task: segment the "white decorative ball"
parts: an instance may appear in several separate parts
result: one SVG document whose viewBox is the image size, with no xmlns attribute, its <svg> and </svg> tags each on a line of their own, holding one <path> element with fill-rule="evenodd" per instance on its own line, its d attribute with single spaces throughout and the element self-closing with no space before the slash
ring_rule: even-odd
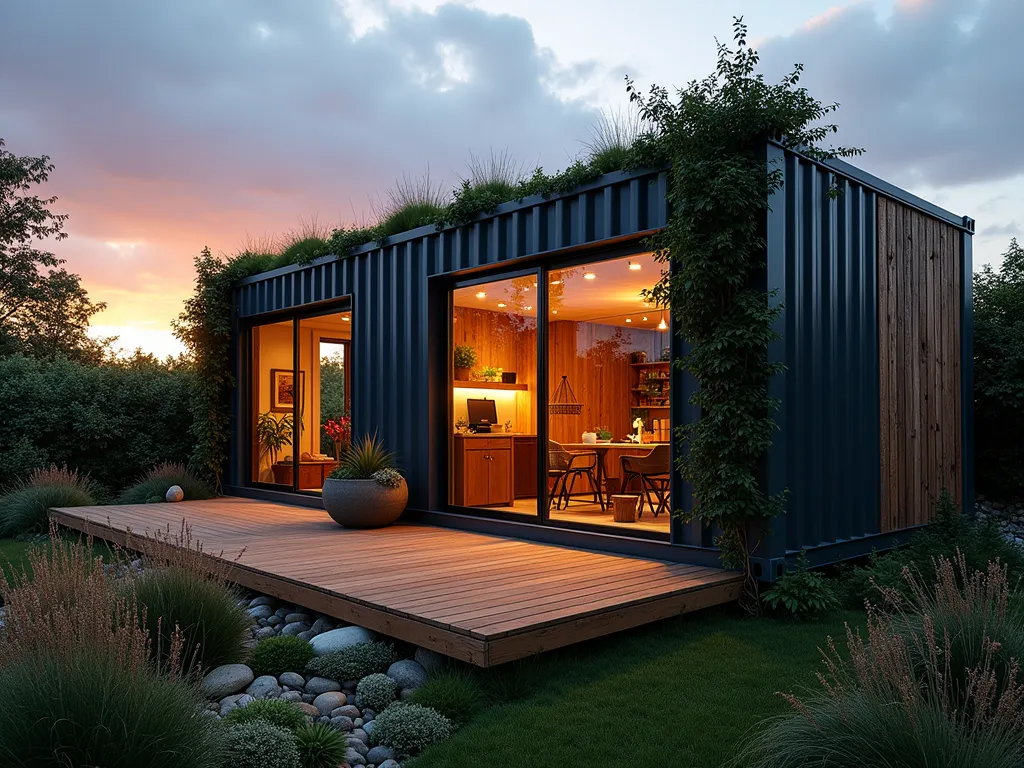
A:
<svg viewBox="0 0 1024 768">
<path fill-rule="evenodd" d="M 172 485 L 167 491 L 165 498 L 167 502 L 178 502 L 184 500 L 184 493 L 181 487 L 177 485 Z"/>
</svg>

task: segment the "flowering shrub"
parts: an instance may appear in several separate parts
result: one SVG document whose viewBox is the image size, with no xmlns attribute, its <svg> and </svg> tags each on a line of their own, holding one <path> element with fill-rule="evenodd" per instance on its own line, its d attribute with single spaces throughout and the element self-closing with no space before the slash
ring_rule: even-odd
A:
<svg viewBox="0 0 1024 768">
<path fill-rule="evenodd" d="M 453 731 L 452 723 L 443 715 L 432 708 L 410 703 L 396 702 L 376 716 L 372 738 L 374 743 L 391 748 L 401 754 L 415 754 L 430 745 L 444 740 L 450 737 Z"/>
<path fill-rule="evenodd" d="M 385 487 L 394 489 L 400 487 L 402 479 L 401 474 L 396 470 L 392 468 L 386 468 L 373 473 L 372 478 L 379 484 Z"/>
<path fill-rule="evenodd" d="M 376 673 L 367 676 L 360 680 L 356 689 L 357 698 L 361 706 L 380 712 L 395 700 L 398 689 L 397 682 L 384 673 Z"/>
<path fill-rule="evenodd" d="M 341 454 L 348 450 L 351 440 L 351 418 L 346 415 L 337 419 L 330 419 L 323 424 L 323 430 L 332 441 Z"/>
</svg>

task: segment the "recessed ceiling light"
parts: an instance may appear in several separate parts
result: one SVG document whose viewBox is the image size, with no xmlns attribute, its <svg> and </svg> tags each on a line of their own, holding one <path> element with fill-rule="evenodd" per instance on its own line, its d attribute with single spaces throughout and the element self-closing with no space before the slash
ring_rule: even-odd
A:
<svg viewBox="0 0 1024 768">
<path fill-rule="evenodd" d="M 626 318 L 625 322 L 628 323 L 632 323 L 631 318 Z"/>
<path fill-rule="evenodd" d="M 350 321 L 350 317 L 348 316 L 343 316 L 343 321 Z"/>
<path fill-rule="evenodd" d="M 596 278 L 596 274 L 592 272 L 588 272 L 584 273 L 583 277 L 588 280 L 592 280 Z"/>
<path fill-rule="evenodd" d="M 476 293 L 476 298 L 481 299 L 486 298 L 486 292 L 482 291 L 480 291 Z"/>
<path fill-rule="evenodd" d="M 531 306 L 526 306 L 525 309 L 526 311 L 530 311 L 534 308 Z"/>
<path fill-rule="evenodd" d="M 648 321 L 648 317 L 647 316 L 643 316 L 642 320 L 645 322 Z M 498 305 L 501 306 L 503 305 Z"/>
<path fill-rule="evenodd" d="M 562 281 L 558 279 L 555 279 L 550 282 L 551 285 L 560 285 Z"/>
<path fill-rule="evenodd" d="M 496 305 L 500 308 L 504 308 L 508 305 L 507 304 L 503 302 L 500 302 Z"/>
<path fill-rule="evenodd" d="M 636 262 L 629 261 L 628 266 L 629 270 L 636 271 L 641 269 L 641 264 Z"/>
<path fill-rule="evenodd" d="M 558 310 L 552 310 L 552 314 L 558 315 Z"/>
<path fill-rule="evenodd" d="M 538 283 L 536 282 L 534 282 L 533 285 L 533 287 L 537 287 Z"/>
</svg>

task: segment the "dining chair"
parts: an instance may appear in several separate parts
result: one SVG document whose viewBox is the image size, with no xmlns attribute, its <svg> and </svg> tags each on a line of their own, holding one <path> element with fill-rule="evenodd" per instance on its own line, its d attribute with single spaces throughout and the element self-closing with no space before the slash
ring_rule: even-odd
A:
<svg viewBox="0 0 1024 768">
<path fill-rule="evenodd" d="M 620 456 L 623 480 L 621 492 L 625 493 L 629 482 L 634 478 L 639 478 L 641 489 L 638 516 L 642 516 L 645 496 L 651 510 L 656 518 L 668 506 L 671 481 L 671 446 L 667 444 L 658 444 L 648 454 L 641 456 Z M 653 503 L 656 498 L 657 504 Z"/>
<path fill-rule="evenodd" d="M 554 483 L 549 494 L 548 507 L 549 511 L 554 500 L 556 509 L 562 509 L 562 503 L 568 508 L 573 488 L 578 478 L 584 476 L 588 477 L 594 492 L 594 503 L 598 504 L 603 512 L 606 507 L 596 476 L 596 469 L 599 461 L 597 451 L 570 451 L 554 440 L 548 440 L 548 478 L 554 478 Z"/>
</svg>

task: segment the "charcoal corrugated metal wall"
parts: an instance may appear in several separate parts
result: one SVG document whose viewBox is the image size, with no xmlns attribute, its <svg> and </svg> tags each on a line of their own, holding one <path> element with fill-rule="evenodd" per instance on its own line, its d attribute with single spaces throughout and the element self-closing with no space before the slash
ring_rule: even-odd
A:
<svg viewBox="0 0 1024 768">
<path fill-rule="evenodd" d="M 566 196 L 545 200 L 538 197 L 500 206 L 496 214 L 469 225 L 439 232 L 428 226 L 400 236 L 383 247 L 364 247 L 348 257 L 325 259 L 308 266 L 284 268 L 242 281 L 235 293 L 239 318 L 244 324 L 260 322 L 261 314 L 314 310 L 316 303 L 352 296 L 352 393 L 353 427 L 356 433 L 376 430 L 398 457 L 409 478 L 411 508 L 426 509 L 430 483 L 428 419 L 430 404 L 427 342 L 428 316 L 428 278 L 493 265 L 516 259 L 530 259 L 582 246 L 634 236 L 662 227 L 667 222 L 666 173 L 660 172 L 611 174 Z M 239 486 L 243 448 L 236 444 L 231 452 L 235 465 L 228 474 Z"/>
<path fill-rule="evenodd" d="M 781 163 L 785 174 L 784 188 L 772 199 L 768 223 L 769 281 L 784 309 L 776 327 L 783 338 L 772 347 L 773 358 L 784 363 L 787 370 L 772 382 L 772 394 L 782 402 L 777 417 L 779 429 L 768 459 L 768 486 L 774 493 L 787 488 L 786 515 L 775 522 L 771 556 L 879 532 L 879 395 L 878 384 L 876 192 L 805 158 L 770 147 L 769 159 Z"/>
</svg>

